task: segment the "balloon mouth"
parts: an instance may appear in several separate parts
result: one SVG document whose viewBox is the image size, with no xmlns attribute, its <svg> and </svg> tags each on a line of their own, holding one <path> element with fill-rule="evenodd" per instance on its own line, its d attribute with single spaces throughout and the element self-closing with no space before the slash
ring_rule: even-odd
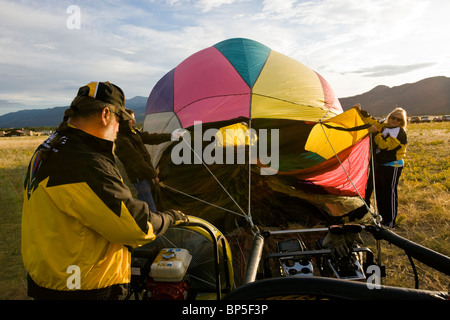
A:
<svg viewBox="0 0 450 320">
<path fill-rule="evenodd" d="M 279 165 L 279 129 L 260 129 L 256 130 L 249 127 L 246 123 L 241 122 L 225 126 L 218 129 L 213 128 L 203 129 L 201 121 L 195 121 L 192 131 L 186 131 L 179 143 L 172 148 L 171 153 L 171 160 L 175 165 L 186 164 L 203 164 L 210 165 L 217 164 L 224 165 L 247 164 L 257 164 L 261 166 L 260 175 L 274 175 L 278 173 Z"/>
</svg>

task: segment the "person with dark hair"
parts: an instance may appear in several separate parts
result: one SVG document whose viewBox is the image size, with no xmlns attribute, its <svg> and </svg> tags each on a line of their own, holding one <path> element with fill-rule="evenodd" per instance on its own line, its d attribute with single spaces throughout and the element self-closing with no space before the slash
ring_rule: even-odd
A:
<svg viewBox="0 0 450 320">
<path fill-rule="evenodd" d="M 153 166 L 151 156 L 146 148 L 145 144 L 153 145 L 171 141 L 172 137 L 172 133 L 150 133 L 138 130 L 135 126 L 136 122 L 133 110 L 127 109 L 131 116 L 131 119 L 122 121 L 119 126 L 119 130 L 115 144 L 115 153 L 123 165 L 129 179 L 137 193 L 137 198 L 147 203 L 151 211 L 157 211 L 154 199 L 152 193 L 155 183 L 159 182 L 158 175 Z"/>
<path fill-rule="evenodd" d="M 113 143 L 116 138 L 120 120 L 132 118 L 125 108 L 125 99 L 122 90 L 111 82 L 92 82 L 80 88 L 70 107 L 65 112 L 63 121 L 55 133 L 39 146 L 31 159 L 24 183 L 24 196 L 22 216 L 22 234 L 21 249 L 24 266 L 28 275 L 28 295 L 36 299 L 117 299 L 124 296 L 131 279 L 131 254 L 129 249 L 146 244 L 165 232 L 175 222 L 188 220 L 181 211 L 151 212 L 146 203 L 134 198 L 125 184 L 115 163 L 113 152 Z"/>
</svg>

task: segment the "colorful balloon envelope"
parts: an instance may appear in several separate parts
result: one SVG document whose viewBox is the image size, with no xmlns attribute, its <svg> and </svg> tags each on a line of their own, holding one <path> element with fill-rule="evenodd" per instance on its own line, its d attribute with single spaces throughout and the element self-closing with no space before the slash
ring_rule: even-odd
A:
<svg viewBox="0 0 450 320">
<path fill-rule="evenodd" d="M 159 168 L 164 184 L 170 188 L 161 189 L 157 199 L 161 207 L 177 207 L 189 214 L 207 218 L 216 214 L 217 208 L 204 210 L 205 202 L 229 209 L 238 206 L 259 216 L 262 223 L 269 219 L 267 210 L 278 216 L 283 215 L 292 220 L 304 215 L 286 211 L 299 210 L 303 205 L 308 213 L 316 210 L 322 218 L 324 212 L 331 217 L 342 216 L 363 205 L 362 199 L 367 181 L 369 154 L 368 132 L 364 127 L 364 122 L 355 108 L 344 112 L 330 85 L 321 75 L 299 62 L 253 40 L 238 38 L 223 41 L 190 56 L 160 79 L 151 92 L 147 103 L 144 131 L 166 134 L 182 127 L 189 132 L 184 136 L 192 152 L 175 142 L 148 147 L 155 167 Z M 241 146 L 245 149 L 245 161 L 239 161 L 237 156 L 232 159 L 227 152 L 232 147 L 235 156 Z M 245 204 L 252 193 L 251 207 Z M 252 174 L 242 173 L 251 166 Z M 221 188 L 226 189 L 228 194 L 224 197 Z M 284 204 L 277 205 L 281 198 Z"/>
</svg>

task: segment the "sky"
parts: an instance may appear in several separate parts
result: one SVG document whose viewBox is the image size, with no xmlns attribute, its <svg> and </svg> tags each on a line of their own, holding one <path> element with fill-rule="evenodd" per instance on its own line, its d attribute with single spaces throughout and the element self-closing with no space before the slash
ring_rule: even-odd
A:
<svg viewBox="0 0 450 320">
<path fill-rule="evenodd" d="M 0 115 L 26 109 L 47 108 L 69 105 L 79 88 L 92 81 L 111 81 L 123 89 L 128 100 L 136 96 L 147 97 L 159 79 L 192 54 L 226 39 L 239 37 L 255 40 L 306 65 L 320 74 L 329 82 L 337 97 L 342 98 L 364 93 L 379 85 L 397 86 L 436 76 L 450 76 L 450 43 L 448 33 L 450 29 L 450 0 L 206 0 L 164 0 L 110 1 L 42 0 L 36 1 L 0 0 Z"/>
</svg>

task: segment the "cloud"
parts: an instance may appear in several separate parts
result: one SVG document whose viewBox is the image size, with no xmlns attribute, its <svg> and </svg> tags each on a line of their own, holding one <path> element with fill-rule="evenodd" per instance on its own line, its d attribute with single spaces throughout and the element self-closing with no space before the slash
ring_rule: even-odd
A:
<svg viewBox="0 0 450 320">
<path fill-rule="evenodd" d="M 23 104 L 24 103 L 10 101 L 8 100 L 4 100 L 0 99 L 0 115 L 7 112 L 12 109 L 21 109 L 27 106 Z"/>
<path fill-rule="evenodd" d="M 420 63 L 416 64 L 399 66 L 400 65 L 386 65 L 364 68 L 350 73 L 359 73 L 366 77 L 380 77 L 397 75 L 410 72 L 416 70 L 423 68 L 429 67 L 438 64 L 434 62 L 429 62 L 427 63 Z"/>
<path fill-rule="evenodd" d="M 208 12 L 214 9 L 222 7 L 224 5 L 228 5 L 232 4 L 236 2 L 243 1 L 241 0 L 200 0 L 196 1 L 195 6 L 201 8 L 202 12 Z"/>
<path fill-rule="evenodd" d="M 450 2 L 442 0 L 397 0 L 235 0 L 97 1 L 77 0 L 81 15 L 81 29 L 69 30 L 66 25 L 68 17 L 67 8 L 74 3 L 67 1 L 45 0 L 39 2 L 27 1 L 0 0 L 0 45 L 2 49 L 0 53 L 0 99 L 19 102 L 25 105 L 65 105 L 70 102 L 78 87 L 90 81 L 114 81 L 123 88 L 128 98 L 138 95 L 146 96 L 161 77 L 190 55 L 227 38 L 241 37 L 253 39 L 297 60 L 317 71 L 329 81 L 339 97 L 360 94 L 375 84 L 400 85 L 403 81 L 414 82 L 429 76 L 450 75 L 449 44 L 443 37 L 448 27 L 446 15 L 450 10 Z"/>
</svg>

